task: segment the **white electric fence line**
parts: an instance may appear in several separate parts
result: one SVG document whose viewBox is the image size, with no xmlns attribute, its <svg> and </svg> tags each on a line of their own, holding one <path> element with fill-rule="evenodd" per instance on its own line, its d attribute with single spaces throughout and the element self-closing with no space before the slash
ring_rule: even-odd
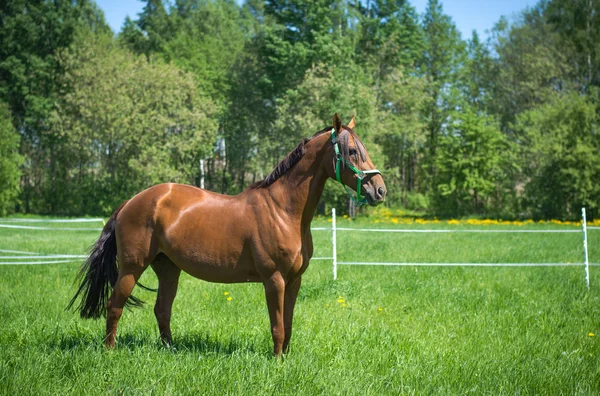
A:
<svg viewBox="0 0 600 396">
<path fill-rule="evenodd" d="M 21 262 L 20 261 L 14 262 L 4 262 L 0 261 L 0 265 L 22 265 L 43 264 L 48 264 L 65 263 L 76 262 L 80 260 L 71 259 L 69 260 L 63 260 L 45 261 L 41 261 Z"/>
<path fill-rule="evenodd" d="M 456 267 L 460 266 L 473 267 L 547 267 L 570 266 L 583 266 L 585 263 L 419 263 L 404 262 L 400 263 L 396 262 L 343 262 L 339 261 L 338 265 L 367 265 L 390 266 L 439 266 Z"/>
<path fill-rule="evenodd" d="M 372 232 L 381 232 L 404 233 L 581 233 L 581 230 L 558 230 L 554 229 L 544 230 L 492 230 L 470 229 L 457 230 L 447 229 L 380 229 L 348 228 L 338 227 L 337 231 L 349 231 Z"/>
<path fill-rule="evenodd" d="M 86 258 L 89 256 L 85 255 L 65 255 L 57 254 L 57 255 L 35 256 L 0 256 L 0 260 L 17 259 L 17 260 L 38 259 L 47 259 L 52 258 L 57 259 L 62 258 L 60 259 L 69 258 Z"/>
<path fill-rule="evenodd" d="M 32 226 L 20 225 L 4 224 L 0 224 L 0 228 L 20 229 L 37 230 L 41 230 L 74 231 L 101 231 L 103 228 L 96 228 L 74 227 L 52 227 Z M 316 228 L 311 228 L 312 231 L 332 231 L 332 228 L 318 227 Z"/>
<path fill-rule="evenodd" d="M 67 231 L 101 231 L 103 228 L 88 228 L 80 227 L 82 228 L 56 227 L 46 227 L 34 226 L 16 225 L 0 224 L 0 228 L 20 229 L 39 230 L 44 230 Z"/>
<path fill-rule="evenodd" d="M 7 253 L 20 254 L 24 254 L 37 255 L 41 253 L 29 252 L 24 251 L 10 250 L 0 249 L 0 253 Z"/>
<path fill-rule="evenodd" d="M 105 220 L 101 218 L 90 218 L 68 219 L 28 219 L 22 218 L 24 219 L 16 218 L 0 218 L 0 222 L 28 222 L 51 223 L 67 223 L 90 222 L 102 222 Z"/>
<path fill-rule="evenodd" d="M 380 232 L 403 233 L 581 233 L 581 230 L 558 230 L 554 229 L 544 230 L 492 230 L 470 229 L 457 230 L 455 229 L 381 229 L 355 228 L 337 227 L 336 230 L 344 231 L 367 232 Z M 4 224 L 0 224 L 0 228 L 37 230 L 73 231 L 101 231 L 103 228 L 71 227 L 51 227 L 33 226 Z M 322 227 L 314 227 L 310 231 L 332 231 L 332 228 Z M 600 227 L 587 227 L 588 230 L 598 230 Z"/>
</svg>

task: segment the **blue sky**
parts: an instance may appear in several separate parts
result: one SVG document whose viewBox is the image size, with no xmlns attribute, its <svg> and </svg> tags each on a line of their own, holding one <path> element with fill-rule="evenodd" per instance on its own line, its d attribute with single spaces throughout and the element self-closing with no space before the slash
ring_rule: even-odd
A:
<svg viewBox="0 0 600 396">
<path fill-rule="evenodd" d="M 485 31 L 492 28 L 502 15 L 510 17 L 527 7 L 535 4 L 538 0 L 442 0 L 445 13 L 451 16 L 462 35 L 463 39 L 469 38 L 474 28 L 484 38 Z M 96 0 L 98 5 L 103 9 L 107 22 L 116 33 L 120 30 L 124 20 L 127 15 L 135 19 L 145 4 L 138 0 Z M 427 0 L 410 0 L 420 14 L 426 9 Z"/>
</svg>

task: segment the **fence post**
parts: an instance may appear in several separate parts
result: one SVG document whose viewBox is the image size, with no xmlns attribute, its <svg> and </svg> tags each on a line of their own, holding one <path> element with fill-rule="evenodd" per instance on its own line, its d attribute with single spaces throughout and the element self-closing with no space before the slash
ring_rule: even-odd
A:
<svg viewBox="0 0 600 396">
<path fill-rule="evenodd" d="M 582 219 L 583 237 L 584 259 L 586 279 L 586 285 L 588 289 L 590 288 L 589 277 L 589 263 L 588 256 L 587 235 L 586 212 L 585 207 L 583 207 L 582 210 Z"/>
<path fill-rule="evenodd" d="M 336 212 L 335 208 L 332 208 L 332 246 L 333 252 L 332 250 L 333 264 L 333 279 L 336 280 L 337 278 L 337 252 L 336 239 L 337 241 L 336 232 Z"/>
</svg>

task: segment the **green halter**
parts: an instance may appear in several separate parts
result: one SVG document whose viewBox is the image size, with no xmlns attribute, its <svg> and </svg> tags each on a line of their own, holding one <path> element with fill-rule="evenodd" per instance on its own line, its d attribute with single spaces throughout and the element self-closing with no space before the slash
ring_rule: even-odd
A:
<svg viewBox="0 0 600 396">
<path fill-rule="evenodd" d="M 338 138 L 335 133 L 335 129 L 332 129 L 331 134 L 331 140 L 334 146 L 336 158 L 335 172 L 337 181 L 342 184 L 345 190 L 355 204 L 359 206 L 368 202 L 365 196 L 361 198 L 362 182 L 365 177 L 370 174 L 381 174 L 381 172 L 376 169 L 368 170 L 361 170 L 352 165 L 351 163 L 343 158 L 340 152 L 338 142 Z M 357 175 L 357 179 L 356 198 L 341 180 L 341 164 L 342 162 Z"/>
</svg>

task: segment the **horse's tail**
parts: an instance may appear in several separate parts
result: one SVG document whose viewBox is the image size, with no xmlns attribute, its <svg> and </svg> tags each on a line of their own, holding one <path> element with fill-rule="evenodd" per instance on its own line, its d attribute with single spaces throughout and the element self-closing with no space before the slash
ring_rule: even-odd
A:
<svg viewBox="0 0 600 396">
<path fill-rule="evenodd" d="M 90 253 L 86 261 L 81 268 L 77 278 L 81 283 L 75 295 L 71 300 L 67 308 L 69 310 L 81 295 L 81 300 L 77 308 L 80 312 L 81 318 L 98 318 L 105 314 L 107 302 L 113 289 L 118 277 L 118 270 L 116 261 L 117 257 L 117 249 L 115 229 L 116 227 L 116 218 L 118 214 L 127 202 L 125 200 L 112 215 L 105 225 L 99 238 L 91 248 Z M 144 302 L 130 295 L 127 304 L 134 306 L 141 306 Z"/>
</svg>

